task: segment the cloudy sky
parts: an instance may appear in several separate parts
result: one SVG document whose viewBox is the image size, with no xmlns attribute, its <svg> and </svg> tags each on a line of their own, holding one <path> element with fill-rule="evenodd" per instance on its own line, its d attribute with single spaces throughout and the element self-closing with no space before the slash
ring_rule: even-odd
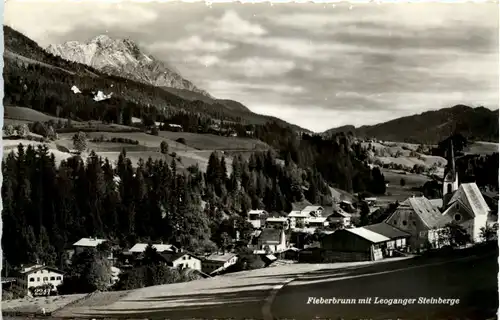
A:
<svg viewBox="0 0 500 320">
<path fill-rule="evenodd" d="M 135 40 L 144 51 L 175 67 L 183 76 L 217 97 L 240 101 L 257 113 L 273 115 L 315 131 L 347 124 L 359 125 L 376 123 L 403 116 L 462 103 L 498 109 L 498 3 L 480 4 L 409 3 L 395 4 L 246 4 L 232 3 L 207 5 L 203 3 L 135 3 L 117 2 L 113 4 L 85 1 L 33 2 L 10 0 L 5 4 L 5 23 L 24 33 L 43 46 L 72 40 L 87 41 L 100 34 Z"/>
</svg>

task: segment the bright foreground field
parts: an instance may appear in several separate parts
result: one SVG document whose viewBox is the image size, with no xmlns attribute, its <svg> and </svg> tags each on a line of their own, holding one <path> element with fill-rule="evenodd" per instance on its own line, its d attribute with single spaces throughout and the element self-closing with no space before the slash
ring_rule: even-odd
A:
<svg viewBox="0 0 500 320">
<path fill-rule="evenodd" d="M 377 262 L 369 262 L 322 264 L 293 264 L 236 273 L 192 282 L 157 286 L 123 292 L 97 293 L 76 301 L 52 313 L 53 318 L 65 318 L 192 319 L 222 318 L 243 319 L 325 319 L 335 315 L 339 318 L 356 319 L 459 319 L 489 319 L 495 316 L 498 306 L 497 292 L 498 250 L 489 245 L 482 248 L 473 248 L 458 250 L 450 254 L 431 257 L 411 257 L 387 259 Z M 402 305 L 397 303 L 391 304 L 378 304 L 373 300 L 377 299 L 432 299 L 454 299 L 455 305 L 436 303 Z M 327 303 L 311 303 L 311 298 L 336 299 L 356 299 L 355 304 Z M 21 303 L 5 301 L 1 304 L 4 310 L 11 310 L 11 304 L 18 305 L 17 310 L 22 311 Z M 359 300 L 372 297 L 371 303 Z M 27 302 L 23 308 L 30 308 Z"/>
</svg>

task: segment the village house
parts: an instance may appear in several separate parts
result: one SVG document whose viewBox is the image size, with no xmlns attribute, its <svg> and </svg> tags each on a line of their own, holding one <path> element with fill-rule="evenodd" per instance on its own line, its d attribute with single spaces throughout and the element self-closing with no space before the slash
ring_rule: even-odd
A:
<svg viewBox="0 0 500 320">
<path fill-rule="evenodd" d="M 385 244 L 392 240 L 384 236 L 364 228 L 360 227 L 361 228 L 344 229 L 338 230 L 331 234 L 324 236 L 321 240 L 321 248 L 325 259 L 330 262 L 372 261 L 379 260 L 383 258 L 382 250 Z"/>
<path fill-rule="evenodd" d="M 308 226 L 308 228 L 312 228 L 317 229 L 315 228 L 320 228 L 328 226 L 328 222 L 326 217 L 310 217 L 307 224 Z"/>
<path fill-rule="evenodd" d="M 288 215 L 288 217 L 290 221 L 290 227 L 293 228 L 301 228 L 305 227 L 308 223 L 308 219 L 312 216 L 307 212 L 295 210 L 291 211 Z"/>
<path fill-rule="evenodd" d="M 201 259 L 190 253 L 186 252 L 169 252 L 165 251 L 159 254 L 160 260 L 168 266 L 176 268 L 187 268 L 200 271 L 202 270 L 202 266 Z"/>
<path fill-rule="evenodd" d="M 340 208 L 334 210 L 332 214 L 331 214 L 327 217 L 327 221 L 330 226 L 336 226 L 342 228 L 346 228 L 351 226 L 351 215 Z"/>
<path fill-rule="evenodd" d="M 92 238 L 81 238 L 81 239 L 74 243 L 73 246 L 75 254 L 78 254 L 82 252 L 87 249 L 93 248 L 96 249 L 98 245 L 108 241 L 109 240 L 104 239 Z"/>
<path fill-rule="evenodd" d="M 233 265 L 239 260 L 237 254 L 231 253 L 223 253 L 225 254 L 214 253 L 205 258 L 202 262 L 202 271 L 210 275 L 224 270 Z"/>
<path fill-rule="evenodd" d="M 390 240 L 381 245 L 384 257 L 393 257 L 396 251 L 403 253 L 408 251 L 408 247 L 407 242 L 411 235 L 410 234 L 392 226 L 385 222 L 363 226 L 363 228 L 384 236 Z"/>
<path fill-rule="evenodd" d="M 259 229 L 262 227 L 263 227 L 262 221 L 265 216 L 267 216 L 267 212 L 264 210 L 251 210 L 248 212 L 248 216 L 247 221 L 253 225 L 254 229 Z"/>
<path fill-rule="evenodd" d="M 39 264 L 29 266 L 25 267 L 21 266 L 21 270 L 18 272 L 17 279 L 17 283 L 25 290 L 27 295 L 35 296 L 40 295 L 48 295 L 54 292 L 57 292 L 57 287 L 62 284 L 64 277 L 64 273 L 61 271 L 55 268 Z"/>
<path fill-rule="evenodd" d="M 265 221 L 265 227 L 268 228 L 278 227 L 279 228 L 288 229 L 289 227 L 289 221 L 287 217 L 268 217 Z"/>
<path fill-rule="evenodd" d="M 254 250 L 254 254 L 255 253 L 259 254 L 268 252 L 273 253 L 279 253 L 287 249 L 287 241 L 285 231 L 280 229 L 274 228 L 265 228 L 251 240 L 250 248 Z"/>
<path fill-rule="evenodd" d="M 324 210 L 324 208 L 320 206 L 306 206 L 301 212 L 313 217 L 321 217 Z"/>
<path fill-rule="evenodd" d="M 167 252 L 176 252 L 179 250 L 174 246 L 169 244 L 165 244 L 162 243 L 158 244 L 152 244 L 152 246 L 158 253 Z M 136 243 L 133 247 L 128 250 L 129 252 L 133 254 L 137 254 L 144 253 L 148 245 L 147 243 Z"/>
<path fill-rule="evenodd" d="M 433 206 L 429 200 L 424 197 L 410 197 L 399 205 L 395 212 L 385 221 L 390 225 L 395 227 L 410 234 L 409 245 L 412 251 L 416 251 L 425 248 L 427 243 L 437 247 L 439 239 L 439 231 L 448 224 L 451 220 L 448 216 L 444 216 Z"/>
</svg>

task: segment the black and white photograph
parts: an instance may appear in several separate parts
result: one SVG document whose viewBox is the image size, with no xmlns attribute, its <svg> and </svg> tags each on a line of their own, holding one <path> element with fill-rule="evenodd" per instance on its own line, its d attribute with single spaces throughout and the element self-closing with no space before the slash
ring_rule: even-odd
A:
<svg viewBox="0 0 500 320">
<path fill-rule="evenodd" d="M 386 320 L 496 319 L 499 306 L 498 279 L 499 115 L 499 1 L 441 2 L 266 2 L 6 0 L 3 9 L 3 103 L 1 185 L 2 234 L 1 249 L 2 317 L 9 320 L 40 318 L 59 320 L 135 319 L 162 320 L 248 319 L 266 320 L 355 319 Z"/>
</svg>

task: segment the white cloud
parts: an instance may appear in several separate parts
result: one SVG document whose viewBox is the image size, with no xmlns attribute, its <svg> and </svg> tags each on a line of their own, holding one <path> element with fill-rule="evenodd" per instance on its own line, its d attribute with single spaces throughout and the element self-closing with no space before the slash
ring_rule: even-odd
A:
<svg viewBox="0 0 500 320">
<path fill-rule="evenodd" d="M 82 26 L 102 27 L 104 33 L 108 27 L 109 29 L 116 28 L 132 30 L 157 20 L 158 13 L 147 6 L 135 3 L 128 3 L 125 5 L 118 3 L 61 1 L 53 2 L 33 1 L 14 1 L 5 2 L 4 13 L 4 23 L 21 32 L 25 33 L 31 38 L 43 45 L 47 45 L 47 39 L 55 34 L 66 34 Z"/>
<path fill-rule="evenodd" d="M 211 34 L 219 36 L 228 36 L 232 38 L 236 37 L 253 36 L 262 36 L 268 33 L 260 24 L 253 23 L 242 18 L 236 11 L 232 10 L 226 10 L 221 18 L 208 17 L 204 22 L 202 28 L 205 30 L 209 30 Z"/>
<path fill-rule="evenodd" d="M 211 53 L 229 51 L 235 47 L 235 45 L 225 42 L 221 41 L 209 40 L 204 40 L 199 36 L 195 35 L 187 38 L 180 39 L 174 42 L 157 42 L 150 45 L 149 48 L 151 50 L 167 50 L 192 51 L 196 51 L 213 52 Z"/>
<path fill-rule="evenodd" d="M 300 86 L 294 86 L 283 84 L 274 84 L 272 85 L 256 83 L 246 82 L 238 82 L 222 80 L 218 80 L 214 81 L 211 81 L 206 84 L 209 86 L 209 91 L 214 93 L 215 96 L 223 97 L 229 92 L 247 91 L 258 90 L 262 90 L 267 92 L 280 93 L 296 94 L 305 92 L 304 88 Z"/>
<path fill-rule="evenodd" d="M 195 55 L 189 55 L 184 58 L 185 62 L 193 63 L 202 65 L 206 67 L 210 67 L 221 63 L 221 59 L 214 55 L 203 55 L 199 56 Z"/>
</svg>

